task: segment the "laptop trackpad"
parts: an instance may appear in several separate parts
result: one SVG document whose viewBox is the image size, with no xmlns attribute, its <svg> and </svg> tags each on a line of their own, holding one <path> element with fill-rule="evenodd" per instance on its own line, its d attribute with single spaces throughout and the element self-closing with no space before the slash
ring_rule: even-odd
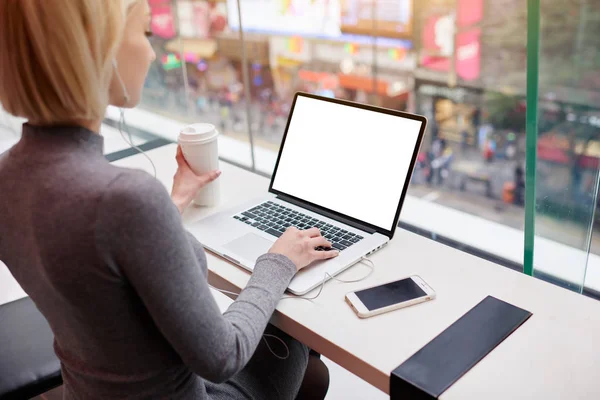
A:
<svg viewBox="0 0 600 400">
<path fill-rule="evenodd" d="M 228 250 L 227 254 L 232 256 L 235 258 L 236 255 L 248 260 L 255 261 L 260 256 L 264 254 L 269 250 L 273 243 L 274 242 L 252 233 L 249 233 L 223 245 Z"/>
</svg>

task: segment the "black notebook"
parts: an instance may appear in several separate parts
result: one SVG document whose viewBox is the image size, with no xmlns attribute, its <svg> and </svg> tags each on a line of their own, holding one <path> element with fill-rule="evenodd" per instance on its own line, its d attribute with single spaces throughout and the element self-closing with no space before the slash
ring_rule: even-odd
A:
<svg viewBox="0 0 600 400">
<path fill-rule="evenodd" d="M 527 311 L 495 298 L 488 296 L 392 372 L 390 384 L 390 398 L 418 400 L 423 399 L 436 399 L 446 390 L 497 346 L 529 318 L 532 314 Z"/>
</svg>

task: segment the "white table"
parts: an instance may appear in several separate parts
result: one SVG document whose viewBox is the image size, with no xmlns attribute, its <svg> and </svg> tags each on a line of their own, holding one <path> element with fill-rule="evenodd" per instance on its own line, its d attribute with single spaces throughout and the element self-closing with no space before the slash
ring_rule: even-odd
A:
<svg viewBox="0 0 600 400">
<path fill-rule="evenodd" d="M 600 352 L 595 351 L 600 335 L 600 302 L 590 299 L 475 257 L 409 232 L 398 230 L 391 244 L 371 257 L 375 264 L 375 271 L 367 280 L 352 284 L 328 282 L 319 298 L 311 302 L 295 299 L 281 300 L 273 319 L 275 324 L 304 343 L 383 391 L 388 392 L 390 372 L 485 297 L 491 295 L 533 312 L 533 316 L 520 328 L 442 395 L 440 399 L 559 399 L 600 398 L 600 382 L 595 368 L 600 364 Z M 343 300 L 346 292 L 400 278 L 417 273 L 437 291 L 437 300 L 365 320 L 358 319 Z M 208 209 L 191 208 L 183 215 L 186 224 L 241 201 L 264 194 L 269 186 L 267 179 L 222 162 L 222 202 L 219 207 Z M 238 292 L 249 280 L 249 273 L 209 253 L 208 258 L 212 284 Z M 175 168 L 175 144 L 147 152 L 158 167 L 158 179 L 170 189 Z M 117 161 L 116 165 L 152 170 L 147 160 L 139 155 Z M 358 278 L 369 270 L 358 264 L 339 276 L 343 279 Z"/>
</svg>

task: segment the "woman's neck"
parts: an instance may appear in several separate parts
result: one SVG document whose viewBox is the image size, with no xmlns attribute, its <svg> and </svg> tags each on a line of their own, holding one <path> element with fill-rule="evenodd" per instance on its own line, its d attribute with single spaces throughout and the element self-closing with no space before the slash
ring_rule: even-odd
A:
<svg viewBox="0 0 600 400">
<path fill-rule="evenodd" d="M 59 125 L 64 126 L 82 127 L 87 129 L 100 135 L 100 129 L 102 120 L 80 120 L 76 119 L 78 120 L 67 121 L 63 123 L 50 124 L 46 123 L 29 120 L 28 123 L 29 125 L 41 127 L 54 125 L 57 126 Z"/>
<path fill-rule="evenodd" d="M 74 124 L 85 128 L 98 134 L 100 134 L 100 129 L 102 120 L 77 120 L 72 122 L 74 123 Z"/>
</svg>

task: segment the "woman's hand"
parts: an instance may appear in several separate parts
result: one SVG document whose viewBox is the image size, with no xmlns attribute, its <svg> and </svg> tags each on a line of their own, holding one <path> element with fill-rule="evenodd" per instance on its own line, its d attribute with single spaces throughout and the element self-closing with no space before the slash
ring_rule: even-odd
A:
<svg viewBox="0 0 600 400">
<path fill-rule="evenodd" d="M 193 199 L 198 191 L 209 183 L 215 180 L 221 175 L 221 171 L 215 170 L 202 175 L 196 175 L 187 162 L 184 157 L 180 146 L 178 145 L 176 157 L 178 168 L 175 175 L 171 195 L 172 200 L 182 214 Z"/>
<path fill-rule="evenodd" d="M 296 266 L 298 271 L 315 261 L 333 258 L 339 255 L 339 251 L 335 250 L 321 251 L 314 250 L 318 247 L 331 248 L 331 243 L 322 236 L 318 228 L 313 228 L 302 231 L 294 227 L 290 227 L 286 231 L 273 245 L 269 252 L 283 255 L 289 258 Z"/>
</svg>

